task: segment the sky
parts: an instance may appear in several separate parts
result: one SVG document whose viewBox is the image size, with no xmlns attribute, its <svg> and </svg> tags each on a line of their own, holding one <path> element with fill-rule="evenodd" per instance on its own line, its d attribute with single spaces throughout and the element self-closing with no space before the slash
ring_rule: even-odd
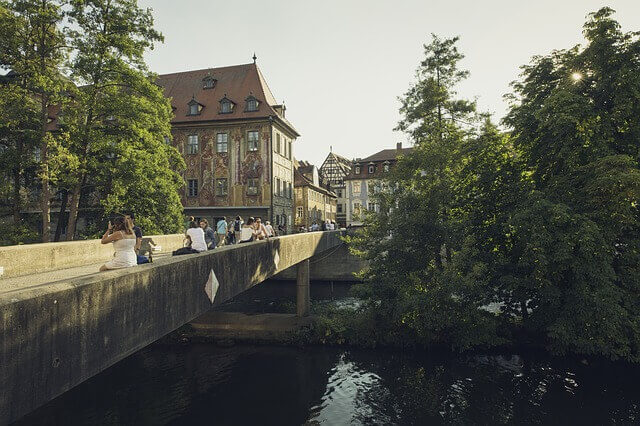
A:
<svg viewBox="0 0 640 426">
<path fill-rule="evenodd" d="M 496 122 L 502 118 L 508 107 L 502 96 L 510 92 L 509 83 L 518 78 L 519 67 L 530 62 L 532 56 L 549 54 L 553 49 L 565 49 L 584 42 L 582 30 L 587 14 L 607 5 L 617 11 L 615 16 L 624 31 L 640 31 L 640 0 L 611 0 L 607 2 L 591 0 L 451 0 L 447 1 L 419 0 L 241 0 L 139 0 L 139 6 L 153 9 L 156 29 L 163 33 L 165 40 L 146 56 L 150 69 L 158 74 L 249 63 L 255 51 L 259 66 L 277 100 L 286 103 L 288 119 L 301 134 L 294 146 L 294 157 L 320 165 L 330 150 L 347 158 L 366 157 L 380 150 L 395 147 L 397 142 L 410 147 L 408 136 L 393 130 L 399 119 L 399 98 L 414 80 L 416 69 L 424 56 L 423 45 L 430 42 L 432 33 L 445 37 L 460 36 L 459 49 L 465 56 L 459 66 L 470 71 L 470 77 L 459 86 L 458 96 L 476 100 L 480 111 L 492 113 Z"/>
</svg>

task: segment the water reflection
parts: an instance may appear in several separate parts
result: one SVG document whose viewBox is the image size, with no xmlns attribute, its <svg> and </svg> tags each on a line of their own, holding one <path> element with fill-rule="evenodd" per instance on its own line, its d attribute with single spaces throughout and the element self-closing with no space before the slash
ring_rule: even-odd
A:
<svg viewBox="0 0 640 426">
<path fill-rule="evenodd" d="M 171 346 L 151 345 L 22 419 L 21 424 L 214 424 L 218 425 L 265 424 L 283 425 L 320 424 L 628 424 L 637 423 L 640 394 L 636 387 L 640 369 L 619 364 L 592 366 L 569 360 L 556 360 L 544 357 L 498 356 L 433 356 L 383 351 L 353 351 L 335 348 L 297 348 L 240 346 L 223 348 L 207 345 Z"/>
</svg>

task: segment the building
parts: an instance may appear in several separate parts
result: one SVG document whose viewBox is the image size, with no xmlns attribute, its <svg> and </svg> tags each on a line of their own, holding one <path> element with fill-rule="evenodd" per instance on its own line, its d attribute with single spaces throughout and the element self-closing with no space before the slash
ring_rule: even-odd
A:
<svg viewBox="0 0 640 426">
<path fill-rule="evenodd" d="M 378 207 L 370 196 L 380 188 L 380 181 L 390 169 L 401 155 L 407 155 L 411 153 L 414 148 L 402 148 L 402 143 L 397 143 L 396 149 L 386 149 L 362 159 L 357 159 L 353 161 L 350 173 L 344 178 L 345 182 L 346 196 L 346 216 L 347 226 L 358 226 L 362 225 L 362 213 L 364 209 L 371 211 L 376 211 Z"/>
<path fill-rule="evenodd" d="M 322 185 L 318 170 L 315 166 L 303 161 L 295 163 L 294 169 L 295 217 L 294 223 L 297 229 L 301 226 L 309 227 L 314 223 L 321 224 L 327 220 L 336 222 L 336 208 L 337 198 L 336 194 Z"/>
<path fill-rule="evenodd" d="M 330 151 L 319 170 L 323 180 L 327 181 L 331 190 L 336 194 L 337 198 L 336 222 L 341 227 L 346 227 L 346 206 L 347 202 L 345 186 L 345 177 L 350 173 L 351 167 L 351 161 Z"/>
<path fill-rule="evenodd" d="M 164 89 L 164 93 L 171 101 L 174 114 L 172 121 L 173 144 L 184 157 L 186 164 L 184 176 L 186 184 L 181 196 L 185 214 L 212 220 L 222 216 L 233 217 L 237 215 L 260 217 L 277 225 L 282 224 L 291 230 L 293 201 L 293 145 L 299 134 L 285 116 L 286 107 L 276 101 L 253 57 L 254 63 L 160 75 L 157 81 Z"/>
</svg>

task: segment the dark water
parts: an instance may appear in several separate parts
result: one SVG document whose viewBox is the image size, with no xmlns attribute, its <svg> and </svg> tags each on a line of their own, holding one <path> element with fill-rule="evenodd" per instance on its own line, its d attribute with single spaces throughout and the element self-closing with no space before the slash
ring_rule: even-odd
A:
<svg viewBox="0 0 640 426">
<path fill-rule="evenodd" d="M 225 348 L 208 345 L 167 346 L 153 345 L 128 358 L 26 417 L 21 424 L 65 425 L 86 424 L 210 424 L 214 425 L 387 424 L 637 424 L 640 396 L 637 386 L 639 371 L 619 366 L 593 367 L 574 362 L 507 356 L 436 357 L 381 351 L 357 351 L 334 348 L 300 348 L 241 346 Z"/>
<path fill-rule="evenodd" d="M 467 425 L 522 424 L 595 425 L 618 424 L 640 424 L 640 368 L 621 364 L 586 365 L 580 361 L 529 355 L 491 355 L 457 356 L 319 347 L 236 346 L 224 347 L 203 344 L 177 345 L 154 344 L 140 351 L 25 417 L 19 424 L 55 425 L 100 424 L 242 425 L 445 424 Z M 296 289 L 286 286 L 259 287 L 223 308 L 260 312 L 290 310 Z M 342 289 L 316 288 L 315 299 L 340 298 L 347 293 Z"/>
</svg>

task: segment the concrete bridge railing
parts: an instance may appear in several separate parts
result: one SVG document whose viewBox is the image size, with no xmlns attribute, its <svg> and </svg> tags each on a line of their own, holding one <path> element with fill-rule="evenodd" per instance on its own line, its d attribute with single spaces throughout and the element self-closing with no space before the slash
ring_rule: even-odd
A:
<svg viewBox="0 0 640 426">
<path fill-rule="evenodd" d="M 221 248 L 201 254 L 162 258 L 152 264 L 88 275 L 21 289 L 0 290 L 0 423 L 12 422 L 71 388 L 225 301 L 281 271 L 301 263 L 300 274 L 308 282 L 308 258 L 343 244 L 340 231 L 306 233 L 280 237 L 264 241 Z"/>
<path fill-rule="evenodd" d="M 3 272 L 0 276 L 0 289 L 2 285 L 2 278 L 8 278 L 49 271 L 53 269 L 61 269 L 105 262 L 113 256 L 113 248 L 111 244 L 101 244 L 99 239 L 88 240 L 20 245 L 0 247 L 0 268 Z M 170 252 L 183 246 L 184 234 L 171 234 L 167 235 L 144 236 L 143 240 L 142 249 L 150 249 L 153 245 L 161 248 L 160 253 Z"/>
</svg>

